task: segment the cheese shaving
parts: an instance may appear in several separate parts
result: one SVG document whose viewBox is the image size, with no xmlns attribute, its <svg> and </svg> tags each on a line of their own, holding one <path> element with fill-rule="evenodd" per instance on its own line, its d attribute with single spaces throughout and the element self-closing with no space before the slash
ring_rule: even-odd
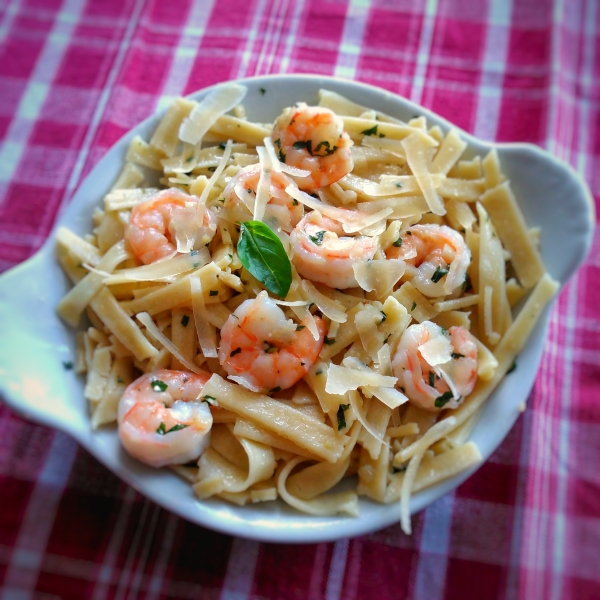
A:
<svg viewBox="0 0 600 600">
<path fill-rule="evenodd" d="M 363 413 L 359 401 L 360 397 L 357 391 L 349 391 L 347 395 L 348 402 L 353 410 L 356 417 L 359 422 L 363 427 L 378 443 L 390 448 L 390 444 L 384 439 L 383 435 L 373 429 Z"/>
<path fill-rule="evenodd" d="M 345 323 L 347 319 L 344 305 L 339 302 L 328 297 L 323 294 L 308 280 L 303 280 L 301 286 L 303 290 L 307 295 L 311 302 L 315 304 L 324 315 L 333 321 L 340 323 Z"/>
<path fill-rule="evenodd" d="M 199 143 L 218 118 L 228 112 L 241 102 L 245 96 L 247 91 L 247 87 L 237 84 L 232 83 L 220 86 L 213 90 L 194 107 L 189 116 L 185 118 L 179 129 L 179 137 L 182 141 L 195 145 Z"/>
<path fill-rule="evenodd" d="M 332 206 L 316 199 L 292 185 L 288 185 L 285 191 L 292 197 L 312 209 L 317 210 L 323 214 L 341 223 L 343 228 L 346 233 L 355 233 L 386 218 L 393 212 L 393 208 L 384 208 L 373 214 L 371 214 L 357 210 L 344 209 Z"/>
<path fill-rule="evenodd" d="M 272 140 L 270 137 L 264 138 L 265 147 L 271 161 L 273 171 L 286 173 L 293 176 L 302 177 L 306 177 L 310 175 L 309 171 L 294 167 L 281 162 L 278 157 Z"/>
<path fill-rule="evenodd" d="M 327 381 L 325 391 L 332 394 L 343 395 L 362 386 L 378 386 L 391 388 L 395 386 L 398 380 L 396 377 L 385 376 L 377 373 L 365 366 L 365 370 L 336 365 L 332 363 L 329 368 L 327 374 Z"/>
<path fill-rule="evenodd" d="M 190 289 L 192 301 L 192 306 L 195 324 L 196 326 L 199 344 L 202 352 L 205 357 L 210 358 L 217 357 L 216 338 L 216 332 L 214 327 L 209 323 L 209 316 L 204 301 L 201 281 L 199 277 L 190 277 Z"/>
<path fill-rule="evenodd" d="M 185 358 L 181 352 L 159 329 L 154 323 L 152 319 L 148 313 L 144 312 L 136 315 L 137 320 L 143 325 L 145 326 L 147 331 L 151 335 L 160 343 L 182 364 L 189 370 L 198 374 L 204 372 L 191 362 Z"/>
<path fill-rule="evenodd" d="M 406 152 L 407 162 L 419 185 L 430 209 L 435 214 L 440 215 L 444 215 L 446 211 L 443 203 L 436 191 L 431 174 L 428 169 L 427 149 L 433 146 L 429 140 L 434 141 L 429 137 L 420 132 L 416 131 L 401 141 Z"/>
<path fill-rule="evenodd" d="M 258 147 L 257 152 L 259 157 L 260 171 L 260 175 L 256 193 L 256 198 L 254 206 L 253 217 L 255 221 L 262 221 L 265 213 L 266 206 L 270 199 L 271 177 L 271 169 L 272 167 L 268 152 L 262 147 Z"/>
<path fill-rule="evenodd" d="M 353 268 L 354 274 L 360 287 L 366 291 L 374 291 L 378 298 L 384 297 L 390 293 L 395 285 L 400 280 L 406 269 L 406 265 L 403 260 L 395 259 L 387 259 L 385 260 L 374 260 L 354 263 Z"/>
<path fill-rule="evenodd" d="M 143 266 L 121 270 L 108 276 L 104 283 L 107 285 L 112 285 L 136 281 L 169 281 L 178 275 L 206 265 L 210 260 L 210 255 L 206 247 L 199 250 L 174 256 Z"/>
<path fill-rule="evenodd" d="M 418 346 L 418 350 L 422 356 L 430 366 L 434 367 L 438 365 L 448 363 L 451 359 L 452 346 L 449 338 L 444 335 L 438 335 L 440 336 L 433 337 L 423 344 Z"/>
</svg>

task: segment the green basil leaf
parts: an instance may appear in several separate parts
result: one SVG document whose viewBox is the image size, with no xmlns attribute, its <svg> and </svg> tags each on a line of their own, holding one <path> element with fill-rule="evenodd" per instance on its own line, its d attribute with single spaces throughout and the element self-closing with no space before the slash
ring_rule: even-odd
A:
<svg viewBox="0 0 600 600">
<path fill-rule="evenodd" d="M 283 297 L 287 296 L 292 280 L 292 273 L 290 261 L 281 242 L 275 233 L 266 225 L 259 221 L 249 221 L 241 224 L 240 235 L 237 248 L 238 255 L 243 265 L 253 276 L 264 284 L 269 291 Z"/>
</svg>

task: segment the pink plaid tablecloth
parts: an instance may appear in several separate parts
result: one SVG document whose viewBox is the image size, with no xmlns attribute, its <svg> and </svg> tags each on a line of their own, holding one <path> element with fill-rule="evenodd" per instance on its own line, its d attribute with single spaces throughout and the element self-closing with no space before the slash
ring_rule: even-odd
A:
<svg viewBox="0 0 600 600">
<path fill-rule="evenodd" d="M 57 215 L 85 174 L 123 133 L 175 96 L 235 77 L 266 73 L 301 72 L 335 75 L 375 84 L 419 102 L 481 138 L 535 142 L 574 166 L 587 180 L 597 199 L 600 195 L 600 32 L 598 0 L 298 0 L 161 0 L 0 0 L 0 271 L 28 258 L 46 239 Z M 565 288 L 555 306 L 541 368 L 526 411 L 493 457 L 467 482 L 414 518 L 414 536 L 406 538 L 397 526 L 358 539 L 298 547 L 255 543 L 211 532 L 170 515 L 123 484 L 67 436 L 24 421 L 0 404 L 0 597 L 5 599 L 48 598 L 188 598 L 425 599 L 516 598 L 529 600 L 600 598 L 600 319 L 597 296 L 600 285 L 600 240 L 597 235 L 590 260 Z"/>
</svg>

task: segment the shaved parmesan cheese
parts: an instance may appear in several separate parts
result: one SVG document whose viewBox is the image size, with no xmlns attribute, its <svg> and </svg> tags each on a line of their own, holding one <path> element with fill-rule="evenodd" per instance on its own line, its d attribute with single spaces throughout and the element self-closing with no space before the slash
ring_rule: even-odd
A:
<svg viewBox="0 0 600 600">
<path fill-rule="evenodd" d="M 377 326 L 383 322 L 384 316 L 382 312 L 372 304 L 368 304 L 358 311 L 355 317 L 355 325 L 360 337 L 363 346 L 365 350 L 371 358 L 375 357 L 378 350 L 383 344 L 384 337 L 383 333 L 378 330 Z"/>
<path fill-rule="evenodd" d="M 199 277 L 190 277 L 190 289 L 192 300 L 192 306 L 199 344 L 202 352 L 205 357 L 210 358 L 218 356 L 216 346 L 216 332 L 214 327 L 210 323 L 204 300 L 201 281 Z"/>
<path fill-rule="evenodd" d="M 134 189 L 116 189 L 108 193 L 104 199 L 104 204 L 106 212 L 124 210 L 133 208 L 138 204 L 148 199 L 158 192 L 158 188 L 138 188 Z"/>
<path fill-rule="evenodd" d="M 393 386 L 373 385 L 366 385 L 362 387 L 363 391 L 368 393 L 374 396 L 389 407 L 393 409 L 407 402 L 408 398 Z M 352 357 L 348 357 L 343 360 L 344 367 L 354 369 L 363 373 L 363 374 L 374 373 L 372 370 L 357 359 Z M 388 377 L 389 380 L 397 379 L 393 377 Z"/>
<path fill-rule="evenodd" d="M 317 210 L 323 214 L 341 223 L 343 228 L 346 233 L 352 233 L 357 232 L 386 218 L 394 211 L 390 208 L 383 207 L 378 212 L 371 214 L 357 210 L 344 209 L 332 206 L 318 200 L 306 193 L 300 190 L 296 186 L 288 185 L 285 191 L 292 197 L 312 209 Z"/>
<path fill-rule="evenodd" d="M 149 264 L 134 268 L 121 270 L 114 273 L 107 278 L 104 283 L 107 285 L 112 285 L 136 281 L 170 281 L 178 275 L 206 265 L 210 260 L 210 254 L 206 248 L 201 248 L 200 250 L 178 255 Z"/>
<path fill-rule="evenodd" d="M 418 346 L 418 350 L 427 363 L 432 367 L 449 362 L 451 359 L 452 346 L 449 338 L 444 335 L 440 335 L 431 338 L 426 342 Z"/>
<path fill-rule="evenodd" d="M 294 167 L 281 162 L 278 157 L 272 140 L 269 136 L 264 139 L 265 147 L 271 161 L 272 166 L 274 171 L 286 173 L 293 176 L 302 177 L 306 177 L 310 175 L 310 171 L 305 170 Z"/>
<path fill-rule="evenodd" d="M 353 263 L 353 270 L 357 281 L 360 287 L 366 291 L 374 291 L 379 298 L 385 296 L 390 293 L 394 286 L 400 279 L 404 273 L 406 268 L 406 264 L 403 260 L 395 259 L 387 259 L 385 260 L 374 260 L 363 262 Z"/>
<path fill-rule="evenodd" d="M 380 386 L 389 388 L 394 387 L 398 380 L 397 378 L 378 374 L 365 366 L 365 370 L 360 370 L 336 365 L 332 363 L 329 367 L 327 375 L 327 381 L 325 391 L 332 394 L 343 395 L 352 390 L 356 390 L 360 387 L 365 386 Z"/>
<path fill-rule="evenodd" d="M 446 211 L 443 203 L 436 191 L 431 174 L 428 169 L 427 150 L 432 147 L 433 139 L 419 131 L 416 131 L 401 141 L 406 152 L 407 162 L 419 185 L 430 209 L 435 214 L 440 215 L 444 215 Z"/>
<path fill-rule="evenodd" d="M 380 444 L 390 447 L 389 443 L 384 440 L 383 435 L 373 429 L 363 413 L 360 404 L 360 397 L 357 391 L 350 391 L 347 396 L 349 403 L 355 414 L 357 419 L 368 433 Z"/>
<path fill-rule="evenodd" d="M 272 167 L 268 152 L 262 147 L 258 147 L 257 152 L 259 157 L 260 171 L 260 175 L 257 189 L 253 215 L 254 220 L 258 221 L 262 221 L 265 213 L 266 206 L 270 199 L 271 177 L 271 169 Z"/>
<path fill-rule="evenodd" d="M 404 219 L 409 217 L 414 218 L 413 222 L 420 220 L 422 214 L 429 211 L 429 206 L 423 196 L 398 196 L 396 197 L 389 197 L 384 199 L 359 202 L 357 205 L 358 210 L 371 214 L 376 213 L 386 208 L 393 211 L 386 216 L 387 219 Z"/>
<path fill-rule="evenodd" d="M 144 312 L 136 315 L 136 317 L 140 323 L 145 326 L 147 331 L 160 343 L 182 364 L 189 370 L 200 375 L 203 371 L 194 364 L 185 358 L 181 351 L 159 330 L 148 313 Z"/>
<path fill-rule="evenodd" d="M 231 139 L 227 141 L 223 156 L 220 162 L 205 187 L 199 200 L 199 206 L 205 204 L 211 190 L 223 172 L 231 155 L 232 143 Z"/>
<path fill-rule="evenodd" d="M 366 147 L 382 150 L 406 160 L 406 153 L 402 145 L 400 140 L 385 138 L 381 138 L 373 136 L 364 136 L 362 140 L 362 145 Z"/>
<path fill-rule="evenodd" d="M 247 91 L 247 87 L 234 83 L 223 85 L 218 87 L 212 91 L 198 104 L 192 110 L 189 117 L 185 118 L 179 129 L 179 138 L 184 142 L 190 143 L 195 145 L 199 143 L 214 123 L 223 115 L 232 109 L 243 100 Z"/>
<path fill-rule="evenodd" d="M 328 297 L 320 292 L 309 280 L 303 280 L 301 285 L 311 302 L 315 304 L 324 315 L 333 321 L 340 323 L 346 322 L 347 318 L 344 305 L 341 303 Z"/>
</svg>

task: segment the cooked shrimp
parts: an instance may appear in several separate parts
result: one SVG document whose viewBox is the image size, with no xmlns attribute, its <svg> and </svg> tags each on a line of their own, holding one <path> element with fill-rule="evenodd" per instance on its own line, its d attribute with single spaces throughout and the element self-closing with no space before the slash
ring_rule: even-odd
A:
<svg viewBox="0 0 600 600">
<path fill-rule="evenodd" d="M 408 327 L 402 335 L 392 361 L 394 375 L 399 379 L 398 385 L 414 405 L 429 411 L 438 411 L 444 408 L 454 409 L 458 407 L 462 399 L 472 391 L 477 377 L 477 348 L 473 336 L 463 327 L 451 327 L 448 332 L 432 322 L 426 321 L 420 324 Z"/>
<path fill-rule="evenodd" d="M 414 225 L 402 233 L 397 245 L 392 246 L 386 250 L 387 257 L 404 259 L 407 264 L 407 271 L 412 270 L 413 274 L 412 283 L 423 294 L 430 297 L 437 297 L 450 294 L 464 283 L 471 258 L 471 254 L 463 238 L 459 233 L 447 226 L 429 225 Z"/>
<path fill-rule="evenodd" d="M 322 319 L 315 317 L 319 335 L 316 341 L 305 323 L 298 325 L 286 318 L 282 311 L 264 290 L 254 299 L 244 301 L 227 320 L 221 330 L 221 343 L 218 354 L 220 363 L 234 381 L 253 391 L 268 392 L 280 391 L 291 387 L 305 375 L 316 360 L 323 345 L 326 327 Z"/>
<path fill-rule="evenodd" d="M 363 236 L 350 237 L 344 234 L 341 224 L 327 217 L 323 216 L 317 211 L 313 211 L 302 219 L 292 232 L 290 238 L 293 253 L 292 262 L 300 274 L 307 279 L 325 284 L 332 288 L 345 289 L 358 286 L 353 268 L 354 264 L 372 259 L 377 249 L 377 243 L 374 238 Z"/>
<path fill-rule="evenodd" d="M 128 453 L 138 460 L 154 467 L 160 467 L 172 464 L 184 464 L 197 459 L 209 444 L 212 419 L 209 404 L 200 400 L 201 393 L 205 383 L 210 377 L 209 373 L 196 374 L 170 370 L 160 370 L 152 373 L 146 373 L 127 387 L 118 404 L 118 429 L 121 442 Z"/>
<path fill-rule="evenodd" d="M 336 182 L 352 170 L 353 166 L 350 149 L 353 143 L 343 128 L 343 120 L 328 108 L 308 106 L 304 103 L 299 103 L 295 106 L 285 109 L 275 122 L 271 136 L 278 152 L 280 160 L 291 166 L 309 171 L 310 175 L 303 177 L 293 177 L 301 189 L 308 190 L 323 187 Z"/>
<path fill-rule="evenodd" d="M 289 233 L 300 220 L 304 213 L 303 205 L 288 195 L 284 190 L 288 185 L 293 184 L 292 180 L 284 174 L 271 171 L 270 198 L 265 209 L 264 221 L 275 228 L 279 227 Z M 242 222 L 252 219 L 252 213 L 246 202 L 253 206 L 260 177 L 260 165 L 251 165 L 241 169 L 238 173 L 228 184 L 223 193 L 225 199 L 224 206 L 232 221 Z"/>
<path fill-rule="evenodd" d="M 197 198 L 190 196 L 175 188 L 171 188 L 157 192 L 152 198 L 139 204 L 133 209 L 130 220 L 125 231 L 125 237 L 135 256 L 145 264 L 149 264 L 171 255 L 177 251 L 175 240 L 175 225 L 181 225 L 189 227 L 190 220 L 197 216 Z M 193 230 L 195 237 L 194 248 L 200 248 L 210 242 L 216 233 L 216 218 L 214 214 L 209 208 L 204 208 L 201 225 Z"/>
</svg>

